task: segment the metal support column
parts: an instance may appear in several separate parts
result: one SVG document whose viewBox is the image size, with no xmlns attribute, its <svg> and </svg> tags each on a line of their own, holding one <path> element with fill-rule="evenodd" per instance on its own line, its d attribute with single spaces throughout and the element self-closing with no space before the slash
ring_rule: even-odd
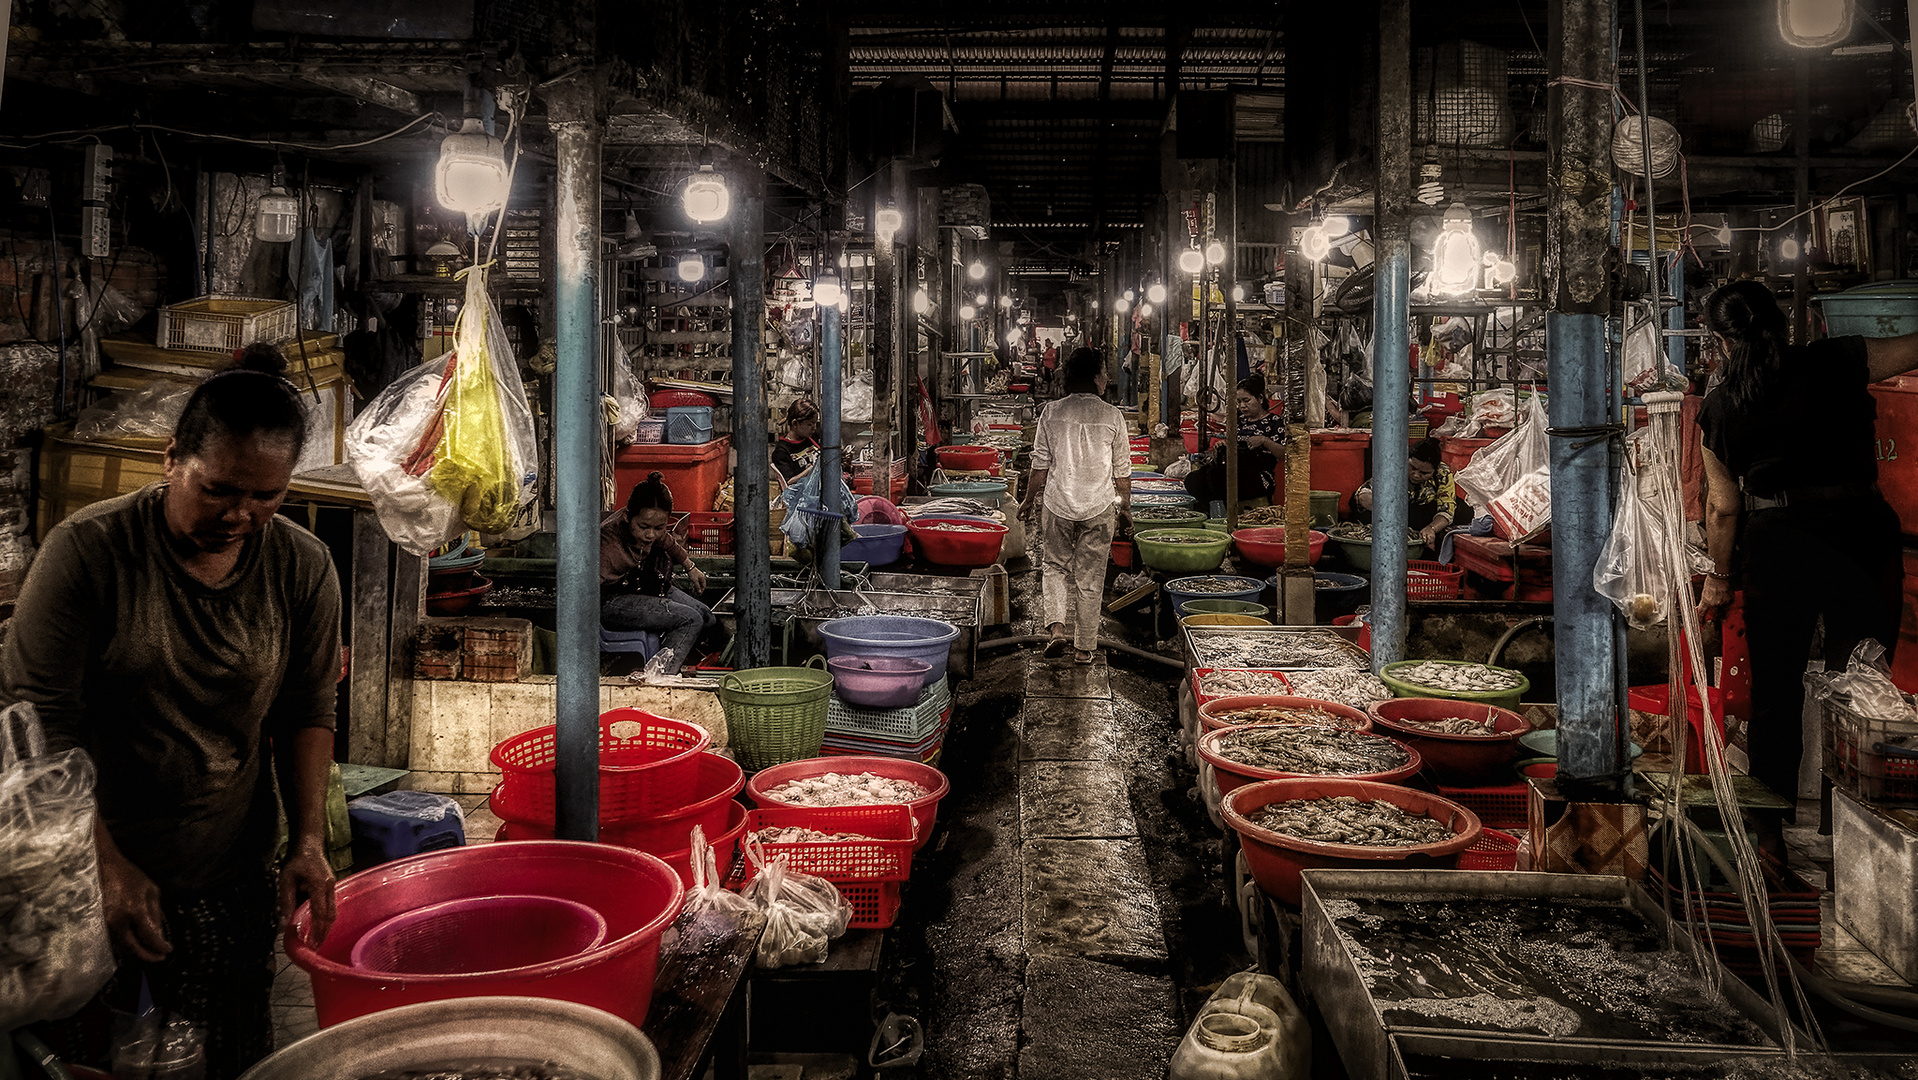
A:
<svg viewBox="0 0 1918 1080">
<path fill-rule="evenodd" d="M 554 376 L 554 483 L 558 528 L 556 728 L 556 835 L 565 840 L 598 839 L 599 671 L 599 521 L 601 514 L 601 444 L 604 437 L 598 319 L 602 121 L 596 81 L 590 70 L 560 81 L 547 91 L 556 156 L 556 368 Z"/>
<path fill-rule="evenodd" d="M 1610 219 L 1612 187 L 1610 87 L 1616 65 L 1608 51 L 1590 48 L 1590 42 L 1609 40 L 1615 23 L 1614 0 L 1559 0 L 1553 5 L 1548 50 L 1553 85 L 1547 111 L 1552 118 L 1546 174 L 1554 178 L 1548 205 L 1547 271 L 1553 303 L 1547 317 L 1548 383 L 1550 387 L 1553 576 L 1562 586 L 1554 591 L 1559 715 L 1559 783 L 1567 792 L 1585 798 L 1616 797 L 1622 789 L 1616 685 L 1617 646 L 1611 605 L 1587 584 L 1612 520 L 1612 474 L 1609 429 L 1619 418 L 1611 412 L 1605 325 L 1613 306 Z"/>
<path fill-rule="evenodd" d="M 1410 220 L 1414 186 L 1411 146 L 1411 0 L 1380 0 L 1378 174 L 1375 199 L 1377 239 L 1374 320 L 1374 423 L 1371 447 L 1373 479 L 1373 557 L 1371 635 L 1374 670 L 1404 658 L 1407 629 L 1406 595 L 1409 467 L 1408 458 Z"/>
<path fill-rule="evenodd" d="M 735 667 L 744 669 L 766 666 L 771 662 L 771 581 L 768 471 L 770 467 L 766 401 L 761 352 L 761 332 L 765 318 L 763 222 L 764 176 L 754 164 L 741 162 L 736 171 L 729 240 L 729 280 L 732 302 L 732 334 L 734 409 L 736 559 L 738 610 Z"/>
<path fill-rule="evenodd" d="M 841 424 L 843 365 L 842 315 L 838 305 L 819 306 L 821 318 L 821 366 L 820 370 L 821 448 L 818 464 L 822 481 L 822 508 L 830 513 L 846 513 L 850 508 L 841 506 L 842 486 L 838 479 L 843 473 L 842 463 Z M 823 529 L 819 541 L 820 568 L 827 589 L 840 589 L 840 530 L 836 527 Z M 839 245 L 830 243 L 822 252 L 821 263 L 824 268 L 836 267 Z M 836 526 L 837 522 L 828 519 L 827 525 Z"/>
</svg>

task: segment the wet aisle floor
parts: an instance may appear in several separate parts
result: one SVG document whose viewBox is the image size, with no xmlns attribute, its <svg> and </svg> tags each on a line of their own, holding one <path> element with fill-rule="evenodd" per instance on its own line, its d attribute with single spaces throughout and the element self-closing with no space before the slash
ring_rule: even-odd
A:
<svg viewBox="0 0 1918 1080">
<path fill-rule="evenodd" d="M 1234 912 L 1223 904 L 1219 837 L 1192 796 L 1193 777 L 1179 749 L 1176 710 L 1177 668 L 1103 649 L 1091 666 L 1044 658 L 1036 644 L 983 652 L 974 678 L 962 686 L 943 762 L 954 789 L 941 808 L 942 836 L 916 869 L 894 941 L 887 994 L 892 1010 L 917 1015 L 927 1029 L 927 1048 L 917 1075 L 934 1078 L 1162 1078 L 1191 1014 L 1222 978 L 1249 965 Z M 1040 632 L 1037 573 L 1014 573 L 1014 635 Z M 1109 618 L 1102 637 L 1129 640 Z"/>
</svg>

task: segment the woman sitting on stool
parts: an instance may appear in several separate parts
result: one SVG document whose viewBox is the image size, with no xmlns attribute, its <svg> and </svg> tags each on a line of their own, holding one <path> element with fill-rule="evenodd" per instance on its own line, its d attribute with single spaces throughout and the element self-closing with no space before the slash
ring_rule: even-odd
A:
<svg viewBox="0 0 1918 1080">
<path fill-rule="evenodd" d="M 1238 412 L 1238 482 L 1240 500 L 1271 499 L 1275 486 L 1275 473 L 1285 437 L 1284 422 L 1279 415 L 1268 410 L 1266 386 L 1263 377 L 1255 375 L 1240 381 L 1235 394 L 1235 402 Z M 1212 501 L 1224 501 L 1227 489 L 1226 443 L 1221 438 L 1207 455 L 1195 458 L 1195 469 L 1185 477 L 1185 489 L 1195 500 L 1197 509 L 1205 512 Z"/>
<path fill-rule="evenodd" d="M 716 625 L 716 619 L 703 603 L 671 583 L 674 564 L 685 568 L 696 590 L 704 592 L 706 579 L 680 540 L 670 534 L 673 496 L 656 470 L 631 490 L 626 508 L 610 515 L 600 526 L 601 621 L 604 628 L 616 631 L 647 631 L 660 635 L 662 648 L 672 652 L 667 674 L 677 673 L 690 656 L 702 632 Z"/>
</svg>

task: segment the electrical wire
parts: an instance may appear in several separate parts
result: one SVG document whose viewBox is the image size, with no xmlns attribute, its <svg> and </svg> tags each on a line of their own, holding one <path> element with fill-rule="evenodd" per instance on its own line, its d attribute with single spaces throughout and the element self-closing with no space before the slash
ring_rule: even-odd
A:
<svg viewBox="0 0 1918 1080">
<path fill-rule="evenodd" d="M 20 141 L 0 143 L 0 147 L 11 149 L 25 149 L 38 144 L 67 141 L 79 141 L 121 131 L 165 132 L 195 138 L 277 148 L 287 148 L 318 152 L 354 149 L 377 144 L 405 134 L 428 120 L 439 119 L 445 127 L 444 115 L 435 111 L 421 114 L 400 127 L 384 134 L 356 142 L 319 144 L 253 138 L 179 128 L 161 124 L 139 123 L 50 132 L 21 136 Z"/>
</svg>

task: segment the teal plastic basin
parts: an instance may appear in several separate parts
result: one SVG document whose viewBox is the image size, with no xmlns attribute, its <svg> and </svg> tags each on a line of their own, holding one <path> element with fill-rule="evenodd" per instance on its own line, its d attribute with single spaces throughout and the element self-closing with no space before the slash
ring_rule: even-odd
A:
<svg viewBox="0 0 1918 1080">
<path fill-rule="evenodd" d="M 1824 310 L 1828 335 L 1835 336 L 1894 337 L 1918 332 L 1918 282 L 1905 281 L 1865 285 L 1838 293 L 1815 298 Z"/>
</svg>

